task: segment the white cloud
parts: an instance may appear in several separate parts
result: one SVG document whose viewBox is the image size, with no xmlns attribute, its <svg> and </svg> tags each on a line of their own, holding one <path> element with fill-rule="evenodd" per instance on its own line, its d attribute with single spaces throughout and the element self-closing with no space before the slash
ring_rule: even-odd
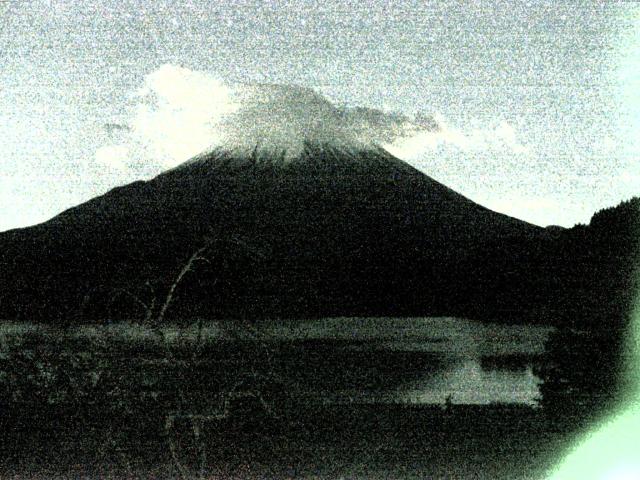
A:
<svg viewBox="0 0 640 480">
<path fill-rule="evenodd" d="M 298 156 L 306 142 L 329 142 L 347 147 L 363 148 L 372 144 L 386 144 L 401 138 L 437 130 L 437 123 L 430 116 L 414 119 L 398 114 L 393 114 L 366 108 L 339 108 L 311 89 L 296 86 L 227 84 L 213 75 L 166 64 L 147 76 L 142 87 L 132 97 L 131 119 L 122 131 L 126 133 L 124 143 L 103 147 L 95 153 L 97 161 L 115 168 L 126 166 L 138 172 L 147 170 L 153 173 L 154 169 L 144 168 L 141 164 L 162 169 L 171 168 L 209 149 L 220 147 L 231 150 L 252 151 L 256 146 L 280 152 L 284 150 L 288 159 Z"/>
<path fill-rule="evenodd" d="M 133 104 L 126 127 L 120 129 L 125 138 L 116 144 L 103 147 L 96 152 L 96 161 L 113 169 L 151 175 L 177 165 L 203 152 L 218 147 L 230 150 L 251 152 L 255 147 L 284 153 L 289 160 L 300 155 L 306 141 L 332 143 L 351 148 L 365 148 L 374 144 L 382 146 L 401 158 L 411 161 L 447 147 L 463 151 L 491 150 L 527 154 L 528 148 L 521 144 L 513 127 L 503 122 L 493 128 L 464 131 L 449 125 L 442 115 L 413 117 L 369 108 L 338 107 L 311 89 L 295 86 L 252 84 L 228 84 L 211 74 L 171 65 L 164 65 L 146 77 L 143 85 L 132 97 Z"/>
<path fill-rule="evenodd" d="M 516 154 L 527 155 L 532 153 L 531 147 L 521 144 L 518 139 L 516 131 L 514 127 L 505 122 L 501 122 L 495 129 L 493 132 L 495 141 L 494 143 L 498 146 L 502 145 L 506 149 L 511 151 Z"/>
<path fill-rule="evenodd" d="M 158 162 L 166 168 L 172 167 L 219 143 L 221 131 L 220 124 L 225 117 L 238 109 L 238 105 L 232 100 L 232 91 L 219 80 L 210 75 L 175 66 L 166 65 L 147 76 L 143 87 L 136 94 L 137 103 L 130 126 L 131 130 L 130 138 L 135 145 L 135 153 Z"/>
<path fill-rule="evenodd" d="M 502 122 L 493 128 L 471 129 L 467 131 L 451 126 L 442 114 L 435 114 L 434 120 L 438 126 L 437 131 L 417 131 L 412 135 L 401 136 L 384 146 L 391 152 L 402 159 L 417 159 L 440 148 L 453 148 L 465 152 L 480 152 L 509 153 L 519 155 L 531 155 L 532 151 L 530 147 L 520 143 L 516 130 L 506 122 Z"/>
<path fill-rule="evenodd" d="M 96 161 L 99 165 L 106 166 L 113 169 L 121 171 L 125 171 L 129 162 L 130 162 L 129 150 L 128 146 L 116 144 L 117 145 L 108 145 L 100 148 L 96 151 L 95 156 Z"/>
</svg>

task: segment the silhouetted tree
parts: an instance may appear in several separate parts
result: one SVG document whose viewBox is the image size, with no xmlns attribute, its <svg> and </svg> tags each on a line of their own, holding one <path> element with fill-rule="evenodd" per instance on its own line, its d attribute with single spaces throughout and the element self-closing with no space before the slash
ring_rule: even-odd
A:
<svg viewBox="0 0 640 480">
<path fill-rule="evenodd" d="M 547 342 L 547 353 L 546 360 L 536 368 L 535 372 L 542 380 L 540 387 L 541 398 L 540 402 L 548 416 L 556 421 L 576 422 L 577 418 L 589 419 L 615 406 L 620 398 L 624 379 L 622 374 L 624 358 L 622 344 L 623 335 L 621 331 L 606 331 L 585 330 L 579 331 L 568 328 L 561 328 L 552 333 Z"/>
<path fill-rule="evenodd" d="M 562 418 L 572 421 L 577 416 L 586 419 L 614 406 L 622 398 L 626 380 L 624 376 L 626 338 L 631 327 L 633 299 L 639 293 L 638 266 L 640 239 L 640 198 L 634 198 L 615 207 L 596 212 L 588 226 L 577 226 L 561 235 L 557 247 L 562 254 L 555 269 L 558 275 L 557 287 L 562 290 L 555 292 L 556 305 L 551 305 L 557 318 L 558 329 L 549 337 L 547 344 L 547 361 L 540 365 L 536 373 L 543 381 L 541 388 L 541 403 L 545 410 L 558 421 Z"/>
</svg>

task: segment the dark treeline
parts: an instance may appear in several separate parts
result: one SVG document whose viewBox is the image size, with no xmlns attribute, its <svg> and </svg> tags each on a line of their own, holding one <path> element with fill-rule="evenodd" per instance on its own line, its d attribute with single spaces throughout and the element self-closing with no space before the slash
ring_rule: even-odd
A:
<svg viewBox="0 0 640 480">
<path fill-rule="evenodd" d="M 588 225 L 578 225 L 570 229 L 547 228 L 544 236 L 533 241 L 517 238 L 489 246 L 481 255 L 472 255 L 471 266 L 468 271 L 475 281 L 470 282 L 472 294 L 466 297 L 475 300 L 476 311 L 474 316 L 488 318 L 504 316 L 506 312 L 513 312 L 514 321 L 524 320 L 574 328 L 608 328 L 627 317 L 638 285 L 636 272 L 638 266 L 640 238 L 640 198 L 636 198 L 596 213 Z"/>
</svg>

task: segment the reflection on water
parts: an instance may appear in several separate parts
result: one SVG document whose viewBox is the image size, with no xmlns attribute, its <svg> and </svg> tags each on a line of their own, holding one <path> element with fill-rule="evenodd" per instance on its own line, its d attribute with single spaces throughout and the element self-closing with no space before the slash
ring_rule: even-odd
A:
<svg viewBox="0 0 640 480">
<path fill-rule="evenodd" d="M 423 404 L 444 403 L 448 400 L 453 403 L 468 404 L 513 403 L 535 405 L 539 392 L 539 380 L 533 373 L 530 364 L 518 370 L 504 369 L 494 369 L 490 370 L 482 369 L 479 359 L 465 358 L 452 360 L 447 367 L 410 384 L 402 386 L 397 393 L 397 401 L 404 403 L 414 403 Z"/>
<path fill-rule="evenodd" d="M 374 387 L 356 379 L 346 388 L 315 390 L 316 394 L 320 393 L 318 400 L 331 403 L 389 403 L 412 404 L 453 404 L 486 405 L 494 403 L 530 405 L 536 406 L 539 395 L 539 378 L 533 374 L 531 365 L 525 358 L 520 368 L 511 367 L 507 368 L 483 367 L 479 359 L 466 357 L 453 357 L 444 359 L 440 358 L 437 364 L 426 367 L 421 374 L 416 375 L 412 372 L 402 371 L 402 366 L 398 365 L 398 375 L 376 383 Z M 412 381 L 396 382 L 400 378 L 412 377 Z M 306 391 L 313 396 L 313 386 Z M 341 372 L 335 372 L 338 377 Z"/>
<path fill-rule="evenodd" d="M 303 342 L 306 346 L 297 353 L 304 357 L 298 365 L 310 366 L 309 360 L 314 356 L 312 381 L 317 382 L 321 371 L 332 380 L 334 389 L 318 388 L 318 383 L 307 384 L 308 392 L 314 391 L 325 401 L 378 403 L 443 404 L 448 401 L 454 404 L 479 404 L 502 403 L 537 405 L 540 381 L 532 372 L 533 361 L 544 353 L 544 343 L 550 331 L 548 327 L 498 325 L 453 318 L 348 318 L 315 320 L 293 326 L 280 325 L 270 330 L 271 338 L 285 338 Z"/>
</svg>

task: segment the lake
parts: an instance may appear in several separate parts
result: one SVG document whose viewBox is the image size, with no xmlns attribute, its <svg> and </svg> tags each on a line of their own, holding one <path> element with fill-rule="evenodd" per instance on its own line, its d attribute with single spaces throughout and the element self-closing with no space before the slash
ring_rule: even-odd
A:
<svg viewBox="0 0 640 480">
<path fill-rule="evenodd" d="M 361 403 L 440 404 L 447 403 L 472 404 L 509 403 L 535 405 L 539 392 L 539 379 L 533 374 L 533 366 L 544 355 L 545 341 L 552 329 L 548 327 L 488 324 L 472 320 L 445 317 L 441 318 L 331 318 L 315 320 L 294 320 L 264 323 L 257 326 L 258 343 L 241 342 L 244 346 L 236 348 L 234 342 L 241 330 L 229 337 L 228 330 L 213 322 L 207 324 L 201 333 L 202 340 L 209 348 L 207 375 L 214 378 L 224 371 L 230 372 L 234 368 L 246 371 L 274 372 L 283 379 L 289 393 L 300 401 L 325 404 Z M 75 338 L 77 348 L 109 352 L 115 361 L 119 347 L 125 346 L 122 360 L 131 357 L 129 368 L 146 368 L 144 375 L 154 378 L 166 375 L 161 358 L 157 367 L 143 367 L 135 357 L 142 354 L 141 346 L 145 346 L 150 355 L 163 355 L 160 338 L 153 330 L 140 324 L 124 323 L 100 326 L 79 326 L 66 331 L 50 326 L 5 323 L 0 330 L 0 353 L 20 337 L 38 333 L 48 339 Z M 191 351 L 199 335 L 194 323 L 188 326 L 167 326 L 162 329 L 165 340 L 174 348 Z M 259 343 L 270 346 L 271 364 L 264 364 L 256 350 L 262 348 Z"/>
<path fill-rule="evenodd" d="M 350 402 L 371 403 L 444 404 L 448 401 L 455 404 L 476 404 L 507 403 L 535 405 L 539 392 L 539 379 L 533 374 L 533 365 L 544 353 L 545 341 L 551 331 L 551 327 L 489 324 L 471 320 L 446 317 L 442 318 L 337 318 L 273 324 L 261 329 L 262 338 L 288 345 L 280 363 L 294 362 L 286 370 L 310 400 L 338 403 Z"/>
</svg>

